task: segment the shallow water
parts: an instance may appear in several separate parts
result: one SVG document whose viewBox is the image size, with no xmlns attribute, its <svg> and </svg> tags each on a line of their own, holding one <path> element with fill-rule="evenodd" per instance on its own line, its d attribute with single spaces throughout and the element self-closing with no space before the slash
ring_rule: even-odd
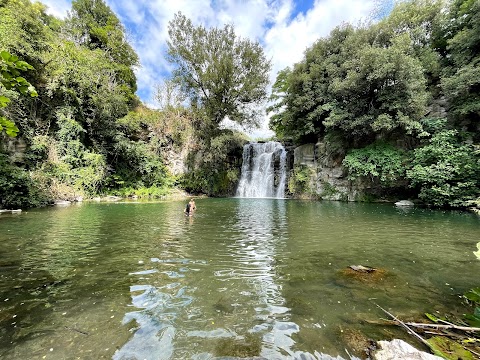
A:
<svg viewBox="0 0 480 360">
<path fill-rule="evenodd" d="M 184 202 L 88 204 L 30 211 L 26 213 L 0 216 L 0 359 L 210 359 L 227 356 L 262 356 L 269 359 L 328 358 L 325 354 L 347 358 L 346 348 L 352 353 L 348 340 L 358 331 L 375 340 L 404 335 L 401 330 L 365 323 L 386 317 L 374 304 L 378 304 L 405 318 L 424 312 L 442 311 L 459 306 L 459 293 L 479 285 L 480 261 L 474 254 L 480 237 L 480 217 L 469 213 L 397 208 L 389 204 L 356 204 L 266 199 L 198 199 L 198 212 L 192 217 L 183 216 Z M 352 263 L 384 268 L 387 274 L 376 282 L 366 282 L 346 276 L 342 271 Z"/>
</svg>

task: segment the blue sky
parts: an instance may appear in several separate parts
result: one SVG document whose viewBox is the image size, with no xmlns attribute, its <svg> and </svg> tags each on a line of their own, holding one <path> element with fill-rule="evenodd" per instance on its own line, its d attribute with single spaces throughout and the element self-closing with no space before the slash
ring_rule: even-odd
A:
<svg viewBox="0 0 480 360">
<path fill-rule="evenodd" d="M 167 29 L 168 23 L 176 12 L 181 11 L 195 23 L 209 27 L 214 26 L 222 26 L 227 23 L 234 24 L 237 35 L 257 40 L 263 45 L 266 54 L 272 61 L 271 83 L 275 80 L 278 71 L 301 60 L 305 49 L 313 44 L 318 38 L 327 36 L 334 27 L 344 22 L 355 24 L 361 21 L 374 18 L 379 14 L 384 15 L 390 11 L 395 0 L 215 0 L 106 0 L 106 2 L 117 15 L 125 26 L 129 40 L 139 56 L 141 65 L 136 71 L 138 82 L 138 96 L 146 103 L 154 107 L 153 95 L 155 86 L 168 77 L 171 71 L 171 64 L 165 61 L 166 44 L 168 37 Z M 71 6 L 71 0 L 40 0 L 48 6 L 48 12 L 59 17 L 65 17 Z M 268 135 L 266 128 L 267 118 L 259 135 Z"/>
</svg>

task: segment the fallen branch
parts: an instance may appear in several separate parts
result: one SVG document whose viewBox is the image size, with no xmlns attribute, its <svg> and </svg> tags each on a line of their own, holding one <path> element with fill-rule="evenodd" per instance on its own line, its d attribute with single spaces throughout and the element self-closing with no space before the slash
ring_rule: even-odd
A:
<svg viewBox="0 0 480 360">
<path fill-rule="evenodd" d="M 480 332 L 480 328 L 474 327 L 462 326 L 458 326 L 453 324 L 447 325 L 435 324 L 415 323 L 407 322 L 409 323 L 405 323 L 406 325 L 419 328 L 425 328 L 446 329 L 452 329 L 464 331 L 469 332 Z"/>
<path fill-rule="evenodd" d="M 429 348 L 431 349 L 431 345 L 422 337 L 419 335 L 414 331 L 407 325 L 392 314 L 380 306 L 381 305 L 376 304 L 377 308 L 378 307 L 393 319 L 404 327 L 407 331 L 409 333 L 415 337 L 425 345 Z"/>
<path fill-rule="evenodd" d="M 447 329 L 452 329 L 464 331 L 469 332 L 480 332 L 480 328 L 477 327 L 461 326 L 453 324 L 448 325 L 436 324 L 423 323 L 405 322 L 405 324 L 412 327 L 421 328 Z M 382 321 L 374 320 L 363 320 L 369 324 L 380 325 L 399 325 L 395 320 L 386 320 Z"/>
</svg>

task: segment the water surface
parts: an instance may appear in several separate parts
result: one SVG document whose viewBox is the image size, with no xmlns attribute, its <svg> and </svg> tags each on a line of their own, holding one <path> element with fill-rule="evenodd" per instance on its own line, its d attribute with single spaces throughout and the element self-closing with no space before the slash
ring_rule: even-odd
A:
<svg viewBox="0 0 480 360">
<path fill-rule="evenodd" d="M 479 285 L 480 261 L 474 256 L 480 236 L 480 219 L 474 214 L 423 209 L 398 209 L 389 204 L 357 204 L 266 199 L 198 199 L 198 212 L 192 217 L 183 216 L 184 202 L 85 204 L 70 207 L 35 210 L 20 214 L 0 216 L 0 359 L 210 359 L 227 356 L 262 356 L 269 359 L 309 359 L 341 356 L 347 359 L 348 339 L 356 331 L 376 340 L 402 335 L 402 330 L 368 323 L 384 317 L 376 303 L 405 318 L 424 312 L 444 311 L 458 307 L 460 293 Z M 341 272 L 352 263 L 384 268 L 387 276 L 371 284 L 346 276 Z"/>
</svg>

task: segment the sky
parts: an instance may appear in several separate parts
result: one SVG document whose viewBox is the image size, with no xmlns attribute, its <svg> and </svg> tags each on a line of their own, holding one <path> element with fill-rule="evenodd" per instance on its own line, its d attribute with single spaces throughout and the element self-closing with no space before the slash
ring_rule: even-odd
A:
<svg viewBox="0 0 480 360">
<path fill-rule="evenodd" d="M 225 24 L 234 24 L 236 35 L 258 41 L 263 47 L 267 58 L 272 60 L 272 70 L 270 76 L 271 84 L 275 81 L 276 75 L 279 71 L 301 60 L 305 50 L 313 44 L 315 40 L 327 36 L 334 27 L 346 22 L 353 24 L 368 20 L 373 20 L 389 12 L 395 0 L 218 0 L 105 0 L 122 22 L 126 29 L 128 40 L 140 57 L 140 66 L 136 70 L 138 89 L 137 94 L 146 105 L 155 106 L 153 98 L 155 86 L 169 77 L 173 66 L 165 60 L 168 36 L 168 23 L 179 10 L 196 24 L 208 27 L 221 27 Z M 48 8 L 48 13 L 62 18 L 66 17 L 71 7 L 71 0 L 41 0 Z M 251 137 L 266 137 L 274 134 L 268 130 L 268 117 L 264 115 L 264 120 L 260 129 L 250 131 Z"/>
</svg>

